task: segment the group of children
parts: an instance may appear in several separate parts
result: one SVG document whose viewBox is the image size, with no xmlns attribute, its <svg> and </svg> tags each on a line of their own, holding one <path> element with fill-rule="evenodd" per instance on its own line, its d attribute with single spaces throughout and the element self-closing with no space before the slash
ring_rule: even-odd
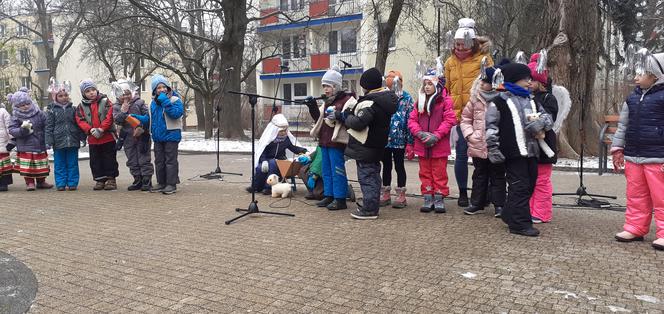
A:
<svg viewBox="0 0 664 314">
<path fill-rule="evenodd" d="M 6 97 L 12 107 L 11 116 L 4 106 L 0 106 L 0 190 L 7 191 L 12 181 L 12 173 L 18 172 L 24 178 L 27 190 L 49 189 L 54 186 L 45 180 L 50 174 L 50 169 L 47 150 L 53 148 L 55 186 L 58 191 L 73 191 L 78 189 L 79 181 L 78 155 L 81 145 L 88 145 L 90 157 L 90 167 L 95 184 L 93 190 L 116 190 L 119 173 L 116 156 L 117 150 L 124 149 L 127 159 L 127 166 L 135 180 L 127 189 L 173 194 L 177 189 L 178 179 L 178 145 L 181 139 L 182 119 L 184 111 L 182 102 L 176 91 L 172 90 L 166 78 L 157 74 L 152 77 L 152 100 L 149 108 L 139 96 L 135 85 L 127 80 L 119 80 L 113 84 L 116 102 L 111 102 L 106 95 L 100 93 L 94 81 L 86 80 L 79 83 L 83 101 L 76 107 L 70 101 L 71 83 L 52 80 L 49 89 L 52 102 L 42 111 L 24 87 Z M 154 141 L 155 160 L 154 167 L 151 161 L 151 149 Z M 10 151 L 17 150 L 15 163 L 10 158 Z M 152 176 L 156 171 L 157 186 L 152 186 Z"/>
</svg>

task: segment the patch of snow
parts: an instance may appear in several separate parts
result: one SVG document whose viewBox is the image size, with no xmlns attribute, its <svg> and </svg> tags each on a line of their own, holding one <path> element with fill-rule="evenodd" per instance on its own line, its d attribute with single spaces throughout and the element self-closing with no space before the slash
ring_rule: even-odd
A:
<svg viewBox="0 0 664 314">
<path fill-rule="evenodd" d="M 655 303 L 655 304 L 659 302 L 659 299 L 655 297 L 646 295 L 635 295 L 635 298 L 642 301 L 651 303 Z"/>
<path fill-rule="evenodd" d="M 460 274 L 464 277 L 470 279 L 477 277 L 478 276 L 474 273 L 470 272 L 465 272 L 467 273 Z"/>
<path fill-rule="evenodd" d="M 557 294 L 563 294 L 565 299 L 573 298 L 578 299 L 578 298 L 577 294 L 572 292 L 566 291 L 557 290 L 553 292 Z"/>
<path fill-rule="evenodd" d="M 607 306 L 607 307 L 610 311 L 615 313 L 616 312 L 622 312 L 631 313 L 631 310 L 626 309 L 621 307 L 613 306 Z"/>
</svg>

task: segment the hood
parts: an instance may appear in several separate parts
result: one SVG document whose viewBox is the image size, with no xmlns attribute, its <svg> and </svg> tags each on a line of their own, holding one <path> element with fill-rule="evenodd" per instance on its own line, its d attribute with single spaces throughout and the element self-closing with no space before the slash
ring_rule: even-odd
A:
<svg viewBox="0 0 664 314">
<path fill-rule="evenodd" d="M 395 113 L 397 108 L 397 104 L 399 100 L 398 96 L 392 91 L 386 88 L 383 90 L 370 93 L 365 95 L 358 100 L 358 103 L 367 100 L 373 101 L 375 105 L 378 105 L 386 114 L 391 115 Z"/>
</svg>

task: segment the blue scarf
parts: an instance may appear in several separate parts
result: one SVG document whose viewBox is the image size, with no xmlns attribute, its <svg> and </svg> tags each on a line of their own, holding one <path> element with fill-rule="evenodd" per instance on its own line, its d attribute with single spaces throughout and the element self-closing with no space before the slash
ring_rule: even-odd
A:
<svg viewBox="0 0 664 314">
<path fill-rule="evenodd" d="M 522 97 L 530 97 L 530 91 L 514 83 L 506 82 L 502 85 L 504 85 L 505 89 L 514 95 Z"/>
</svg>

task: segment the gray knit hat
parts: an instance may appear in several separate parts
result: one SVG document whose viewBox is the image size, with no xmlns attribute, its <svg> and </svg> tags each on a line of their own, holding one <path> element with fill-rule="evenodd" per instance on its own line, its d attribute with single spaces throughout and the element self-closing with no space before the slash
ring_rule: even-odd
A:
<svg viewBox="0 0 664 314">
<path fill-rule="evenodd" d="M 338 90 L 340 90 L 342 85 L 342 75 L 339 71 L 339 67 L 335 66 L 329 70 L 323 75 L 322 80 L 322 85 L 329 85 L 334 87 Z"/>
</svg>

